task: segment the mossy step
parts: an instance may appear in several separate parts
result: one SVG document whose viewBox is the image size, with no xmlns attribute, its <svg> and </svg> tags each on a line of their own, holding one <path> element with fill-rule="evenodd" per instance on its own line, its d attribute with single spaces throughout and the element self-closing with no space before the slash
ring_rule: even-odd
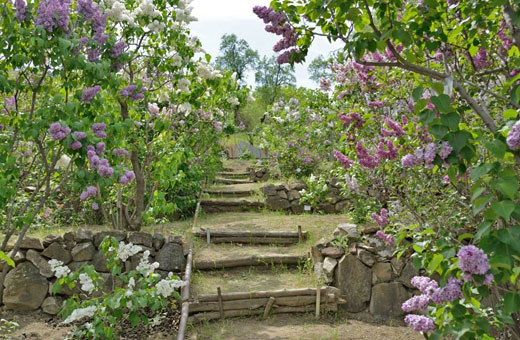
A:
<svg viewBox="0 0 520 340">
<path fill-rule="evenodd" d="M 240 179 L 222 178 L 216 178 L 214 181 L 215 184 L 233 185 L 238 184 L 249 184 L 256 183 L 246 179 Z"/>
<path fill-rule="evenodd" d="M 245 199 L 229 198 L 222 198 L 214 199 L 216 198 L 201 199 L 201 206 L 205 212 L 238 212 L 254 210 L 260 210 L 265 207 L 265 203 L 261 201 L 249 200 Z"/>
<path fill-rule="evenodd" d="M 248 179 L 250 178 L 250 174 L 246 172 L 220 172 L 219 175 L 219 177 L 229 179 Z"/>
<path fill-rule="evenodd" d="M 254 195 L 257 192 L 254 190 L 230 190 L 212 189 L 208 189 L 203 192 L 206 194 L 219 197 L 223 196 L 226 197 L 246 197 Z"/>
</svg>

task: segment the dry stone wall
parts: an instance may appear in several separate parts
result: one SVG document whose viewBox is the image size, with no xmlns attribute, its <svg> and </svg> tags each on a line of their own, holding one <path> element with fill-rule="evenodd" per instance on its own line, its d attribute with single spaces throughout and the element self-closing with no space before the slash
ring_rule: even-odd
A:
<svg viewBox="0 0 520 340">
<path fill-rule="evenodd" d="M 299 202 L 301 196 L 300 192 L 302 189 L 306 189 L 306 184 L 297 182 L 295 183 L 274 185 L 276 184 L 267 184 L 261 188 L 265 197 L 267 210 L 286 211 L 296 214 L 302 214 L 305 210 L 305 205 Z M 341 187 L 337 181 L 332 181 L 329 185 L 329 192 L 325 201 L 319 203 L 314 211 L 330 214 L 344 212 L 349 208 L 350 202 L 341 195 L 340 189 Z"/>
<path fill-rule="evenodd" d="M 313 247 L 312 252 L 315 272 L 326 284 L 330 284 L 340 289 L 342 298 L 346 300 L 346 304 L 341 306 L 347 313 L 368 313 L 377 319 L 396 319 L 406 314 L 401 308 L 402 303 L 418 292 L 410 284 L 410 279 L 418 274 L 411 261 L 393 256 L 393 248 L 383 243 L 375 234 L 378 228 L 363 228 L 353 224 L 340 224 L 334 232 L 335 236 L 341 236 L 348 239 L 348 249 L 334 245 L 333 239 L 322 239 Z"/>
<path fill-rule="evenodd" d="M 106 259 L 100 246 L 105 237 L 112 236 L 118 240 L 135 244 L 141 246 L 141 251 L 127 260 L 123 267 L 127 272 L 136 268 L 145 250 L 150 251 L 150 261 L 159 263 L 158 273 L 163 277 L 167 277 L 170 271 L 179 275 L 184 270 L 186 263 L 187 247 L 180 236 L 165 236 L 159 233 L 151 234 L 144 232 L 137 232 L 129 233 L 113 230 L 94 233 L 85 229 L 80 229 L 75 232 L 68 232 L 63 235 L 50 234 L 46 236 L 43 240 L 27 237 L 22 241 L 20 250 L 14 259 L 16 264 L 15 268 L 8 267 L 9 271 L 4 282 L 3 302 L 6 308 L 18 311 L 30 311 L 40 308 L 46 313 L 53 315 L 57 314 L 64 300 L 75 293 L 79 293 L 77 286 L 72 291 L 65 286 L 54 296 L 50 294 L 53 285 L 56 280 L 48 261 L 54 259 L 61 261 L 73 271 L 78 269 L 84 264 L 92 264 L 102 277 L 104 290 L 107 294 L 120 283 L 115 281 L 106 266 Z M 0 262 L 0 271 L 6 266 L 6 262 Z"/>
</svg>

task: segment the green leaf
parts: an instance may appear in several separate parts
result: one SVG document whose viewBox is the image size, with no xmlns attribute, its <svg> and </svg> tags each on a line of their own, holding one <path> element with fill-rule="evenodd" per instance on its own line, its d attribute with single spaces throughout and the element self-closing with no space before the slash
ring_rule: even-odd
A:
<svg viewBox="0 0 520 340">
<path fill-rule="evenodd" d="M 505 111 L 503 115 L 504 119 L 516 119 L 518 115 L 518 114 L 517 110 L 511 109 L 509 109 Z"/>
<path fill-rule="evenodd" d="M 441 120 L 443 124 L 447 126 L 450 130 L 454 131 L 458 129 L 458 125 L 460 121 L 460 117 L 457 113 L 453 112 L 449 112 L 451 113 L 441 115 Z"/>
<path fill-rule="evenodd" d="M 508 314 L 511 314 L 516 312 L 520 310 L 520 297 L 518 294 L 514 293 L 507 293 L 504 298 L 504 312 Z"/>
<path fill-rule="evenodd" d="M 507 147 L 505 143 L 498 139 L 496 139 L 491 142 L 489 142 L 485 143 L 486 148 L 495 156 L 500 159 L 504 157 Z"/>
<path fill-rule="evenodd" d="M 448 140 L 450 144 L 454 149 L 456 152 L 460 152 L 461 149 L 465 146 L 467 142 L 472 136 L 469 132 L 465 131 L 455 131 L 457 132 L 453 132 L 448 135 Z"/>
<path fill-rule="evenodd" d="M 420 100 L 423 94 L 425 89 L 422 87 L 415 87 L 412 92 L 412 96 L 414 100 L 414 102 L 416 102 Z"/>
<path fill-rule="evenodd" d="M 512 200 L 514 200 L 518 191 L 519 186 L 518 182 L 516 178 L 508 178 L 506 179 L 502 179 L 493 181 L 491 185 L 494 189 L 498 190 L 503 194 Z"/>
<path fill-rule="evenodd" d="M 485 163 L 471 169 L 470 173 L 470 177 L 472 180 L 476 180 L 480 178 L 484 175 L 486 174 L 492 169 L 493 165 L 489 163 Z"/>
<path fill-rule="evenodd" d="M 509 220 L 510 217 L 515 208 L 515 203 L 509 200 L 502 200 L 504 201 L 494 202 L 491 205 L 492 210 L 498 215 L 502 217 L 506 220 Z"/>
<path fill-rule="evenodd" d="M 474 237 L 474 235 L 470 233 L 465 233 L 457 237 L 458 241 L 461 241 L 465 239 L 473 239 Z"/>
<path fill-rule="evenodd" d="M 490 231 L 493 224 L 493 221 L 486 221 L 488 220 L 484 221 L 479 225 L 477 232 L 475 236 L 475 240 L 477 240 L 477 241 L 481 239 L 481 237 L 488 235 Z"/>
<path fill-rule="evenodd" d="M 437 269 L 440 264 L 444 259 L 444 256 L 441 254 L 436 254 L 430 262 L 428 266 L 428 270 L 433 273 Z"/>
<path fill-rule="evenodd" d="M 430 128 L 431 132 L 436 138 L 437 139 L 441 139 L 448 133 L 448 129 L 446 126 L 442 125 L 431 125 Z"/>
<path fill-rule="evenodd" d="M 7 264 L 12 267 L 15 267 L 15 263 L 14 262 L 8 255 L 1 251 L 0 252 L 0 260 L 6 261 Z"/>
<path fill-rule="evenodd" d="M 489 261 L 492 268 L 496 269 L 499 268 L 511 269 L 511 261 L 510 257 L 502 255 L 495 255 L 497 256 L 492 256 Z"/>
<path fill-rule="evenodd" d="M 451 111 L 451 100 L 450 96 L 443 94 L 441 94 L 437 96 L 432 96 L 431 99 L 432 102 L 439 111 L 443 113 L 447 113 Z"/>
</svg>

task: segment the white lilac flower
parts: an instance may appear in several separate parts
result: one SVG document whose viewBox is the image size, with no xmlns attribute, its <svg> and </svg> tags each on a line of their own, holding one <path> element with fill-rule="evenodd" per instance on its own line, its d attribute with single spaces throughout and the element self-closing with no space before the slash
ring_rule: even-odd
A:
<svg viewBox="0 0 520 340">
<path fill-rule="evenodd" d="M 150 253 L 147 249 L 143 254 L 143 256 L 140 261 L 137 267 L 136 266 L 136 270 L 143 274 L 144 276 L 148 276 L 153 273 L 159 267 L 159 263 L 156 262 L 152 263 L 149 262 L 149 257 Z"/>
<path fill-rule="evenodd" d="M 157 294 L 162 296 L 166 298 L 172 295 L 172 294 L 175 290 L 176 289 L 186 285 L 186 282 L 181 280 L 173 279 L 172 277 L 172 273 L 170 273 L 168 278 L 164 279 L 157 283 L 156 288 Z"/>
<path fill-rule="evenodd" d="M 81 284 L 81 289 L 89 294 L 93 293 L 92 292 L 95 288 L 94 284 L 90 276 L 84 273 L 81 273 L 79 276 L 80 286 Z"/>
<path fill-rule="evenodd" d="M 97 310 L 97 306 L 90 306 L 88 307 L 75 309 L 63 322 L 65 324 L 69 324 L 75 321 L 77 321 L 87 317 L 92 317 Z"/>
<path fill-rule="evenodd" d="M 139 246 L 135 245 L 131 243 L 126 244 L 122 241 L 119 245 L 119 246 L 116 252 L 116 257 L 122 261 L 124 262 L 125 261 L 130 257 L 138 253 L 142 248 Z"/>
<path fill-rule="evenodd" d="M 52 259 L 48 261 L 48 262 L 51 267 L 51 269 L 55 274 L 55 276 L 59 279 L 66 276 L 71 272 L 68 266 L 63 266 L 63 262 L 58 260 Z"/>
</svg>

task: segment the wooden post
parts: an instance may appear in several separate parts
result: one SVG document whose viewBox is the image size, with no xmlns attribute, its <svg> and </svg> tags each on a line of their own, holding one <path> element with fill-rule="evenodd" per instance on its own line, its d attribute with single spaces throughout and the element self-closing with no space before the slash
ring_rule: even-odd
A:
<svg viewBox="0 0 520 340">
<path fill-rule="evenodd" d="M 319 283 L 317 284 L 316 295 L 316 319 L 319 319 L 320 315 L 320 308 L 321 292 L 321 288 Z"/>
<path fill-rule="evenodd" d="M 268 301 L 264 310 L 264 312 L 263 317 L 266 318 L 273 305 L 275 301 L 275 297 L 270 297 Z"/>
<path fill-rule="evenodd" d="M 207 244 L 210 244 L 211 242 L 210 230 L 208 227 L 206 230 L 206 234 Z"/>
<path fill-rule="evenodd" d="M 298 237 L 300 244 L 303 240 L 302 228 L 301 225 L 298 225 Z"/>
<path fill-rule="evenodd" d="M 188 319 L 190 301 L 189 303 L 190 293 L 190 288 L 192 268 L 193 254 L 193 241 L 190 244 L 184 278 L 183 280 L 187 282 L 185 286 L 181 288 L 182 300 L 183 300 L 181 312 L 181 319 L 179 325 L 179 329 L 177 337 L 177 340 L 184 340 L 185 331 Z"/>
<path fill-rule="evenodd" d="M 217 289 L 218 300 L 220 313 L 220 318 L 223 319 L 224 317 L 223 301 L 222 298 L 221 289 L 219 286 Z"/>
</svg>

